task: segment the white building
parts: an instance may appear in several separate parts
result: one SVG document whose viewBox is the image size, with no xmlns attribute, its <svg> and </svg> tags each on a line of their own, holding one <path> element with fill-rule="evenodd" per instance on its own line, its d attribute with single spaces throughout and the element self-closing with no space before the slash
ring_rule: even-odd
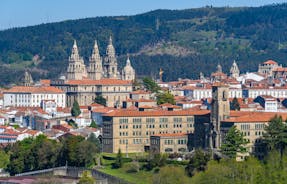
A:
<svg viewBox="0 0 287 184">
<path fill-rule="evenodd" d="M 250 98 L 256 98 L 258 96 L 265 95 L 269 95 L 276 98 L 287 98 L 287 88 L 285 87 L 254 87 L 252 88 L 247 88 L 243 89 L 243 97 Z"/>
<path fill-rule="evenodd" d="M 4 107 L 12 106 L 13 107 L 17 107 L 21 106 L 26 107 L 40 107 L 43 100 L 54 100 L 56 103 L 58 107 L 66 107 L 66 94 L 61 90 L 55 87 L 49 86 L 19 86 L 15 86 L 8 90 L 3 92 L 4 96 Z"/>
</svg>

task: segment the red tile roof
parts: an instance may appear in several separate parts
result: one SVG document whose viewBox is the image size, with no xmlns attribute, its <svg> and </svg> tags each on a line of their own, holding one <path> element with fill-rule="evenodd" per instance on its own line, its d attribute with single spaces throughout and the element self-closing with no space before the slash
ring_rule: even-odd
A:
<svg viewBox="0 0 287 184">
<path fill-rule="evenodd" d="M 138 91 L 134 91 L 129 94 L 151 94 L 151 92 L 150 91 L 140 90 L 136 90 Z"/>
<path fill-rule="evenodd" d="M 116 79 L 103 79 L 97 80 L 85 79 L 83 80 L 69 80 L 65 83 L 67 84 L 74 85 L 131 85 L 132 83 L 132 81 Z"/>
<path fill-rule="evenodd" d="M 4 93 L 65 93 L 62 90 L 55 87 L 49 86 L 36 86 L 38 87 L 34 86 L 15 86 L 13 87 L 8 90 L 4 91 Z"/>
<path fill-rule="evenodd" d="M 186 116 L 191 115 L 189 116 L 196 115 L 206 115 L 210 113 L 210 111 L 208 110 L 189 110 L 191 109 L 173 111 L 161 110 L 143 111 L 132 111 L 126 110 L 120 109 L 122 110 L 116 110 L 105 113 L 103 116 L 118 117 L 140 117 L 159 116 Z"/>
<path fill-rule="evenodd" d="M 224 124 L 224 122 L 227 123 L 235 122 L 236 123 L 245 123 L 251 122 L 255 123 L 260 122 L 269 122 L 271 118 L 273 118 L 275 115 L 282 116 L 283 120 L 287 119 L 287 113 L 269 112 L 250 112 L 236 111 L 238 112 L 237 116 L 234 116 L 222 121 Z M 234 114 L 234 111 L 233 112 Z"/>
<path fill-rule="evenodd" d="M 44 79 L 40 80 L 40 83 L 41 85 L 50 86 L 51 82 L 51 80 L 47 79 Z"/>
<path fill-rule="evenodd" d="M 268 60 L 263 63 L 264 64 L 269 64 L 273 65 L 278 64 L 278 63 L 272 60 Z"/>
<path fill-rule="evenodd" d="M 282 68 L 280 67 L 275 69 L 272 71 L 281 72 L 287 72 L 287 68 Z"/>
<path fill-rule="evenodd" d="M 185 133 L 168 133 L 164 134 L 156 134 L 151 136 L 164 137 L 178 137 L 187 136 L 187 134 Z"/>
</svg>

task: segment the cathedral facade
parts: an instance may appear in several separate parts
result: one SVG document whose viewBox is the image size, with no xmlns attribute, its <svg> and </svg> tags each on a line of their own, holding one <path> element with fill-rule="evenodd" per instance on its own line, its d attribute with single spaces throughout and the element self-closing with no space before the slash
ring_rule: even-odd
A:
<svg viewBox="0 0 287 184">
<path fill-rule="evenodd" d="M 72 106 L 75 100 L 78 101 L 79 105 L 89 105 L 94 102 L 97 96 L 101 96 L 105 98 L 108 106 L 121 106 L 123 101 L 129 97 L 129 94 L 132 90 L 132 82 L 135 78 L 135 71 L 131 65 L 130 59 L 128 58 L 126 64 L 121 73 L 119 72 L 115 49 L 112 42 L 112 38 L 110 37 L 105 56 L 101 57 L 98 46 L 97 41 L 95 41 L 91 56 L 89 58 L 89 63 L 87 67 L 85 65 L 84 60 L 79 54 L 78 47 L 75 40 L 72 48 L 72 52 L 69 58 L 69 62 L 66 77 L 51 82 L 51 85 L 59 88 L 66 92 L 67 98 L 67 106 Z"/>
<path fill-rule="evenodd" d="M 108 47 L 107 45 L 106 54 L 103 59 L 100 55 L 98 45 L 96 40 L 93 48 L 92 54 L 89 59 L 89 64 L 87 68 L 86 67 L 83 58 L 79 54 L 79 53 L 76 41 L 74 42 L 71 55 L 69 58 L 69 63 L 67 71 L 67 80 L 79 80 L 86 79 L 99 80 L 105 78 L 112 79 L 135 80 L 135 71 L 131 65 L 129 56 L 127 60 L 126 65 L 123 69 L 121 74 L 118 69 L 118 65 L 116 56 L 115 49 L 112 42 L 112 38 L 110 36 Z"/>
</svg>

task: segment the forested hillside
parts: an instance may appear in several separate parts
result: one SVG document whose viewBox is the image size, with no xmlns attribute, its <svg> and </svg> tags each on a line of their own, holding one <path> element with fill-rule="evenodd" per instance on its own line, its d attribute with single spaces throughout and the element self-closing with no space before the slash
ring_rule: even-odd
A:
<svg viewBox="0 0 287 184">
<path fill-rule="evenodd" d="M 219 63 L 223 66 L 223 70 L 227 72 L 233 60 L 237 61 L 242 72 L 256 70 L 259 63 L 271 58 L 283 64 L 287 64 L 287 11 L 287 3 L 254 8 L 220 8 L 208 7 L 195 9 L 177 10 L 158 10 L 134 16 L 100 17 L 66 21 L 0 31 L 0 84 L 20 81 L 22 71 L 29 68 L 34 78 L 56 78 L 65 73 L 74 38 L 76 39 L 80 50 L 80 55 L 84 57 L 86 63 L 91 52 L 94 40 L 98 40 L 101 55 L 104 55 L 109 36 L 112 35 L 119 61 L 119 67 L 122 67 L 126 59 L 126 54 L 130 54 L 131 61 L 139 77 L 148 75 L 156 78 L 160 67 L 164 70 L 164 80 L 174 80 L 178 78 L 197 78 L 201 70 L 206 75 L 215 70 L 215 66 Z"/>
</svg>

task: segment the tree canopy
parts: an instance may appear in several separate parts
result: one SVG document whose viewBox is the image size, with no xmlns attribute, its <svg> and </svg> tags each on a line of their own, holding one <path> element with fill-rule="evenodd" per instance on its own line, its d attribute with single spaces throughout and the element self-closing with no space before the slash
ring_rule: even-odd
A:
<svg viewBox="0 0 287 184">
<path fill-rule="evenodd" d="M 235 158 L 237 155 L 237 153 L 245 153 L 248 151 L 246 147 L 246 145 L 248 142 L 244 137 L 242 132 L 240 132 L 237 128 L 236 130 L 236 126 L 232 126 L 227 133 L 223 143 L 221 147 L 221 150 L 223 154 L 231 158 Z"/>
<path fill-rule="evenodd" d="M 282 155 L 287 145 L 287 127 L 286 122 L 283 122 L 282 117 L 276 115 L 271 119 L 269 123 L 265 128 L 265 133 L 263 134 L 263 138 L 264 140 L 267 144 L 269 148 L 269 150 L 274 150 L 272 149 L 279 150 Z"/>
<path fill-rule="evenodd" d="M 95 103 L 102 104 L 100 105 L 106 106 L 106 100 L 103 96 L 99 95 L 97 97 L 96 95 L 95 102 Z"/>
<path fill-rule="evenodd" d="M 71 112 L 72 116 L 76 117 L 80 115 L 81 113 L 79 105 L 77 101 L 75 100 L 72 107 Z"/>
<path fill-rule="evenodd" d="M 143 77 L 143 86 L 148 90 L 154 93 L 157 93 L 160 89 L 160 88 L 154 80 L 149 77 L 145 77 L 144 79 Z"/>
<path fill-rule="evenodd" d="M 162 92 L 164 93 L 158 93 L 157 96 L 157 103 L 158 105 L 166 103 L 169 103 L 175 105 L 175 101 L 174 97 L 171 93 L 167 92 Z"/>
<path fill-rule="evenodd" d="M 79 136 L 69 136 L 66 138 L 62 138 L 58 143 L 57 141 L 48 139 L 45 135 L 40 135 L 35 138 L 27 138 L 22 141 L 19 141 L 15 143 L 8 148 L 8 151 L 10 155 L 9 162 L 7 168 L 11 175 L 16 175 L 14 174 L 25 172 L 50 168 L 60 166 L 64 166 L 67 162 L 69 166 L 87 167 L 94 164 L 94 157 L 96 153 L 99 153 L 100 149 L 96 144 Z M 0 158 L 1 162 L 4 157 L 5 161 L 6 156 Z"/>
</svg>

